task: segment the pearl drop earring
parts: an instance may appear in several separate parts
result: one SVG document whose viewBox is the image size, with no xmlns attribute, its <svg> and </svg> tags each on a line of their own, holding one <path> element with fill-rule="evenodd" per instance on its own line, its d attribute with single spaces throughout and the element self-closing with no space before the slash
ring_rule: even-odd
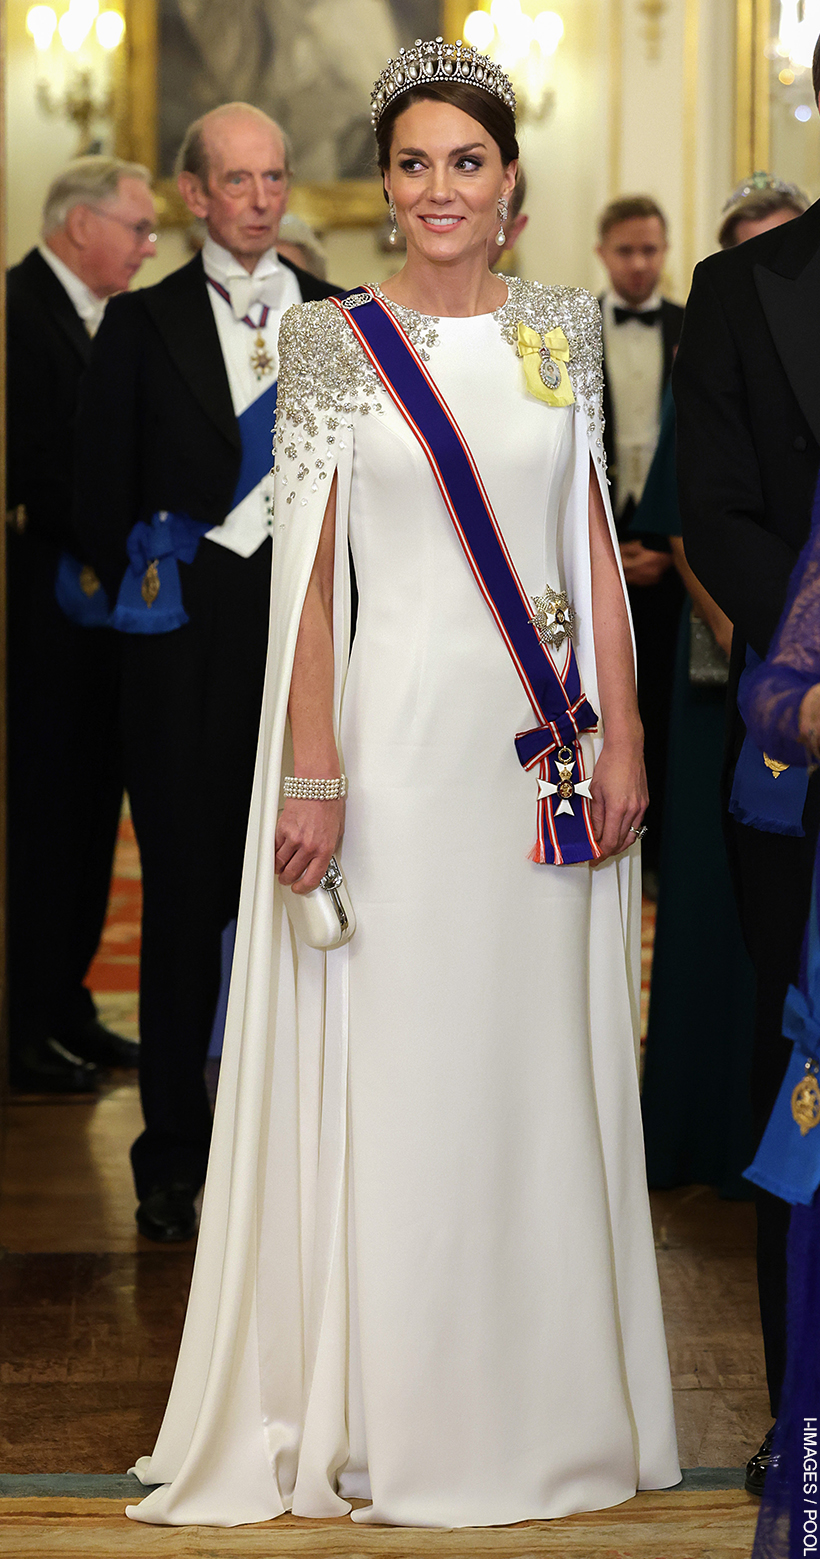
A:
<svg viewBox="0 0 820 1559">
<path fill-rule="evenodd" d="M 389 235 L 389 243 L 394 246 L 397 241 L 398 233 L 396 209 L 392 198 L 389 203 L 389 213 L 392 223 L 392 229 Z"/>
<path fill-rule="evenodd" d="M 503 246 L 506 240 L 503 223 L 507 220 L 508 214 L 508 202 L 505 197 L 501 197 L 498 202 L 498 214 L 500 218 L 501 225 L 496 236 L 496 242 L 499 247 Z"/>
</svg>

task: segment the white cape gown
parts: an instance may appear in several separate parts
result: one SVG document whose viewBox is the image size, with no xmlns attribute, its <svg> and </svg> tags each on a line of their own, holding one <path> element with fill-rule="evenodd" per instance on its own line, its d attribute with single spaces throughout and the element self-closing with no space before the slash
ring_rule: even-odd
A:
<svg viewBox="0 0 820 1559">
<path fill-rule="evenodd" d="M 502 1524 L 606 1507 L 679 1479 L 665 1345 L 645 1183 L 636 1066 L 640 924 L 637 850 L 593 868 L 532 865 L 537 786 L 518 764 L 512 737 L 533 722 L 525 693 L 472 577 L 420 447 L 388 399 L 340 420 L 318 394 L 304 421 L 296 362 L 338 327 L 330 304 L 293 310 L 282 330 L 275 559 L 269 668 L 215 1127 L 190 1304 L 172 1394 L 154 1453 L 136 1466 L 143 1482 L 163 1484 L 127 1513 L 144 1522 L 232 1525 L 292 1512 L 309 1517 L 339 1516 L 356 1496 L 373 1499 L 353 1520 L 437 1527 Z M 439 321 L 429 364 L 471 447 L 527 592 L 566 587 L 578 613 L 577 650 L 584 689 L 596 707 L 587 517 L 590 450 L 597 451 L 596 406 L 577 377 L 578 408 L 553 409 L 525 394 L 521 364 L 499 327 L 512 305 L 540 328 L 589 329 L 588 295 L 515 284 L 501 315 Z M 342 858 L 359 924 L 351 944 L 328 955 L 294 944 L 271 870 L 293 645 L 333 467 L 338 468 L 336 666 L 346 666 L 349 534 L 361 599 L 347 679 L 337 672 L 340 745 L 351 788 Z"/>
</svg>

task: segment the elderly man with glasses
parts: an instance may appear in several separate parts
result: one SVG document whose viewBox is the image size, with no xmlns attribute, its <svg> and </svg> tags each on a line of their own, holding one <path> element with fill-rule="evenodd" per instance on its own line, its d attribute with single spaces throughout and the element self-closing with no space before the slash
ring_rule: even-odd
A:
<svg viewBox="0 0 820 1559">
<path fill-rule="evenodd" d="M 109 296 L 125 291 L 156 245 L 155 212 L 147 168 L 94 154 L 73 160 L 53 182 L 44 201 L 42 239 L 8 275 L 9 732 L 10 1079 L 16 1088 L 36 1092 L 92 1092 L 100 1066 L 135 1066 L 139 1047 L 102 1027 L 83 981 L 98 944 L 104 919 L 123 788 L 118 731 L 120 638 L 106 626 L 110 603 L 69 529 L 73 501 L 72 438 L 79 388 Z"/>
<path fill-rule="evenodd" d="M 126 781 L 142 865 L 143 907 L 140 983 L 140 1085 L 145 1127 L 132 1148 L 139 1231 L 154 1241 L 188 1240 L 196 1230 L 195 1197 L 204 1180 L 211 1130 L 205 1063 L 237 909 L 259 727 L 268 633 L 273 542 L 271 440 L 277 394 L 279 324 L 289 306 L 329 296 L 335 289 L 277 255 L 276 244 L 290 184 L 289 147 L 280 127 L 253 105 L 230 102 L 190 125 L 177 158 L 179 192 L 207 232 L 201 254 L 159 283 L 113 301 L 97 341 L 78 410 L 76 527 L 101 578 L 118 600 L 113 620 L 123 639 L 122 724 Z"/>
</svg>

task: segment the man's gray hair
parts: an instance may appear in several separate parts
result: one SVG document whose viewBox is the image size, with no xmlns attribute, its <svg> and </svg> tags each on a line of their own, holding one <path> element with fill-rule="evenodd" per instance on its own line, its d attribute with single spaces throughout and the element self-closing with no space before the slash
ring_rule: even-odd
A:
<svg viewBox="0 0 820 1559">
<path fill-rule="evenodd" d="M 78 205 L 99 206 L 117 196 L 122 178 L 137 178 L 150 185 L 151 175 L 147 167 L 113 157 L 91 154 L 72 159 L 52 182 L 45 199 L 43 209 L 42 232 L 44 238 L 64 225 L 70 211 Z"/>
<path fill-rule="evenodd" d="M 282 127 L 268 115 L 254 105 L 238 101 L 222 105 L 197 119 L 188 127 L 175 160 L 174 171 L 175 175 L 185 172 L 198 178 L 204 190 L 208 188 L 210 165 L 205 133 L 208 123 L 235 114 L 245 113 L 264 121 L 278 132 L 283 141 L 285 157 L 285 173 L 288 178 L 292 178 L 292 144 L 289 137 Z"/>
</svg>

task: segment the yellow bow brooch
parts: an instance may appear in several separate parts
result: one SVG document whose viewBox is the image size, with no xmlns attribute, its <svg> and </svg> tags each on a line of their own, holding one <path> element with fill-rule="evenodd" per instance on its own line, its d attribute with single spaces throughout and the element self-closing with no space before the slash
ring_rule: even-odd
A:
<svg viewBox="0 0 820 1559">
<path fill-rule="evenodd" d="M 523 323 L 517 323 L 518 338 L 517 349 L 523 361 L 527 391 L 552 407 L 566 407 L 574 404 L 574 396 L 566 365 L 570 358 L 570 351 L 566 336 L 561 328 L 555 328 L 543 336 Z"/>
</svg>

